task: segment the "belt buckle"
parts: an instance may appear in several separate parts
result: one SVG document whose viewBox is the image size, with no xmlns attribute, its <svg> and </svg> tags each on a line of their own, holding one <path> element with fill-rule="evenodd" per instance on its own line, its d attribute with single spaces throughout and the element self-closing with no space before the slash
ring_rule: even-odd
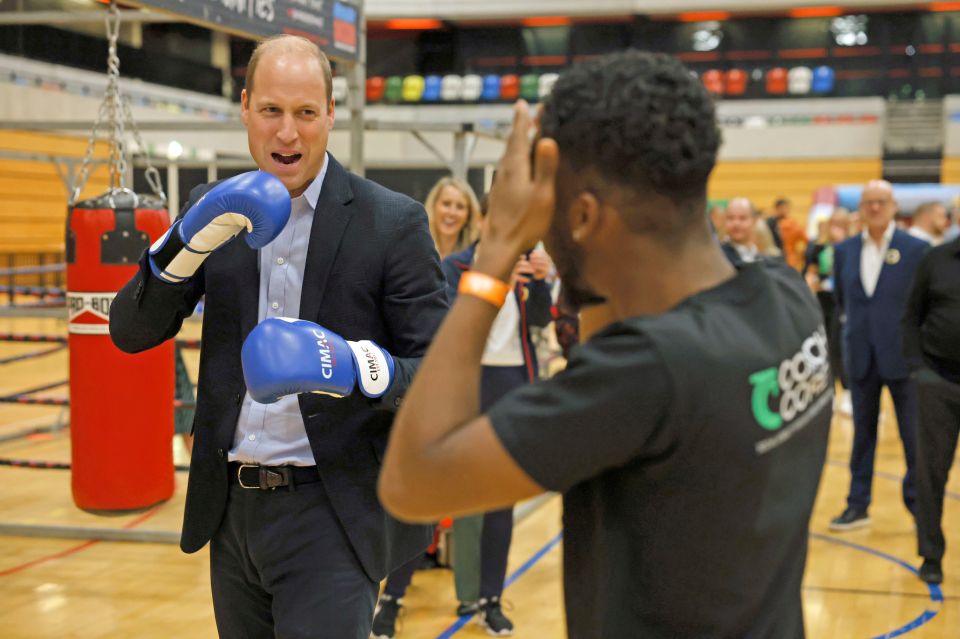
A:
<svg viewBox="0 0 960 639">
<path fill-rule="evenodd" d="M 237 472 L 237 476 L 238 482 L 241 487 L 245 489 L 260 489 L 261 487 L 259 484 L 255 485 L 247 485 L 243 483 L 242 476 L 242 470 L 245 468 L 259 468 L 259 466 L 255 464 L 241 464 L 238 468 Z"/>
</svg>

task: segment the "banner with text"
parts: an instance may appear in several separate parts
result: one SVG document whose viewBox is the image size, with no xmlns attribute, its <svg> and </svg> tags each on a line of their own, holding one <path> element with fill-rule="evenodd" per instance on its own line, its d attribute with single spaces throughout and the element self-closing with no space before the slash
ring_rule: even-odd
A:
<svg viewBox="0 0 960 639">
<path fill-rule="evenodd" d="M 283 33 L 303 36 L 317 43 L 329 57 L 346 61 L 356 61 L 358 51 L 359 19 L 362 9 L 362 0 L 133 0 L 125 3 L 175 14 L 216 30 L 222 30 L 252 37 L 265 37 Z"/>
</svg>

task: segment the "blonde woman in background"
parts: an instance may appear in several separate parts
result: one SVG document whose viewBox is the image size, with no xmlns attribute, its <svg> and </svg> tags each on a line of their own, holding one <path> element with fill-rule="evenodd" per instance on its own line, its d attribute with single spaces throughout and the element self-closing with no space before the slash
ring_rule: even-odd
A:
<svg viewBox="0 0 960 639">
<path fill-rule="evenodd" d="M 479 217 L 479 202 L 472 188 L 464 181 L 454 177 L 444 177 L 439 180 L 430 191 L 424 204 L 429 220 L 429 227 L 441 259 L 445 258 L 449 255 L 464 250 L 477 238 L 477 228 Z"/>
<path fill-rule="evenodd" d="M 757 250 L 757 254 L 764 257 L 781 257 L 782 253 L 777 247 L 772 233 L 762 214 L 760 214 L 755 224 L 754 233 L 754 239 Z"/>
<path fill-rule="evenodd" d="M 842 346 L 840 321 L 833 294 L 834 284 L 833 251 L 834 245 L 850 237 L 850 214 L 846 209 L 837 208 L 828 219 L 821 220 L 818 226 L 818 236 L 815 241 L 809 243 L 806 251 L 803 273 L 808 285 L 817 298 L 821 306 L 828 343 L 829 362 L 835 379 L 839 381 L 843 390 L 837 397 L 836 407 L 838 411 L 848 416 L 852 414 L 852 405 L 842 362 Z"/>
</svg>

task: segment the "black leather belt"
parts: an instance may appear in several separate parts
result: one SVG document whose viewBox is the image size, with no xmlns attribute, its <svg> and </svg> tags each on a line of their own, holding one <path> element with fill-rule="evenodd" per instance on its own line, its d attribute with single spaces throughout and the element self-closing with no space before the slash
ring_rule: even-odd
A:
<svg viewBox="0 0 960 639">
<path fill-rule="evenodd" d="M 297 485 L 312 483 L 319 481 L 319 474 L 316 466 L 264 466 L 235 462 L 230 462 L 228 466 L 231 482 L 235 481 L 240 486 L 246 489 L 273 490 L 277 488 L 286 487 L 292 490 Z"/>
</svg>

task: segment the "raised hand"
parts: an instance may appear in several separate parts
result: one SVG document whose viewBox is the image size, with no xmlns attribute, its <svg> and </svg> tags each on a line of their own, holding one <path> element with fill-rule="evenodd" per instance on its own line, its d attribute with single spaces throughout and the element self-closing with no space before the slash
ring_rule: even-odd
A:
<svg viewBox="0 0 960 639">
<path fill-rule="evenodd" d="M 521 100 L 516 103 L 512 128 L 504 154 L 499 163 L 489 199 L 489 208 L 482 237 L 483 249 L 478 257 L 477 267 L 503 280 L 507 279 L 519 254 L 533 246 L 546 235 L 553 217 L 555 204 L 555 183 L 559 159 L 559 150 L 554 139 L 541 138 L 532 143 L 530 136 L 534 126 L 527 103 Z M 533 151 L 533 167 L 531 167 L 531 151 Z"/>
</svg>

